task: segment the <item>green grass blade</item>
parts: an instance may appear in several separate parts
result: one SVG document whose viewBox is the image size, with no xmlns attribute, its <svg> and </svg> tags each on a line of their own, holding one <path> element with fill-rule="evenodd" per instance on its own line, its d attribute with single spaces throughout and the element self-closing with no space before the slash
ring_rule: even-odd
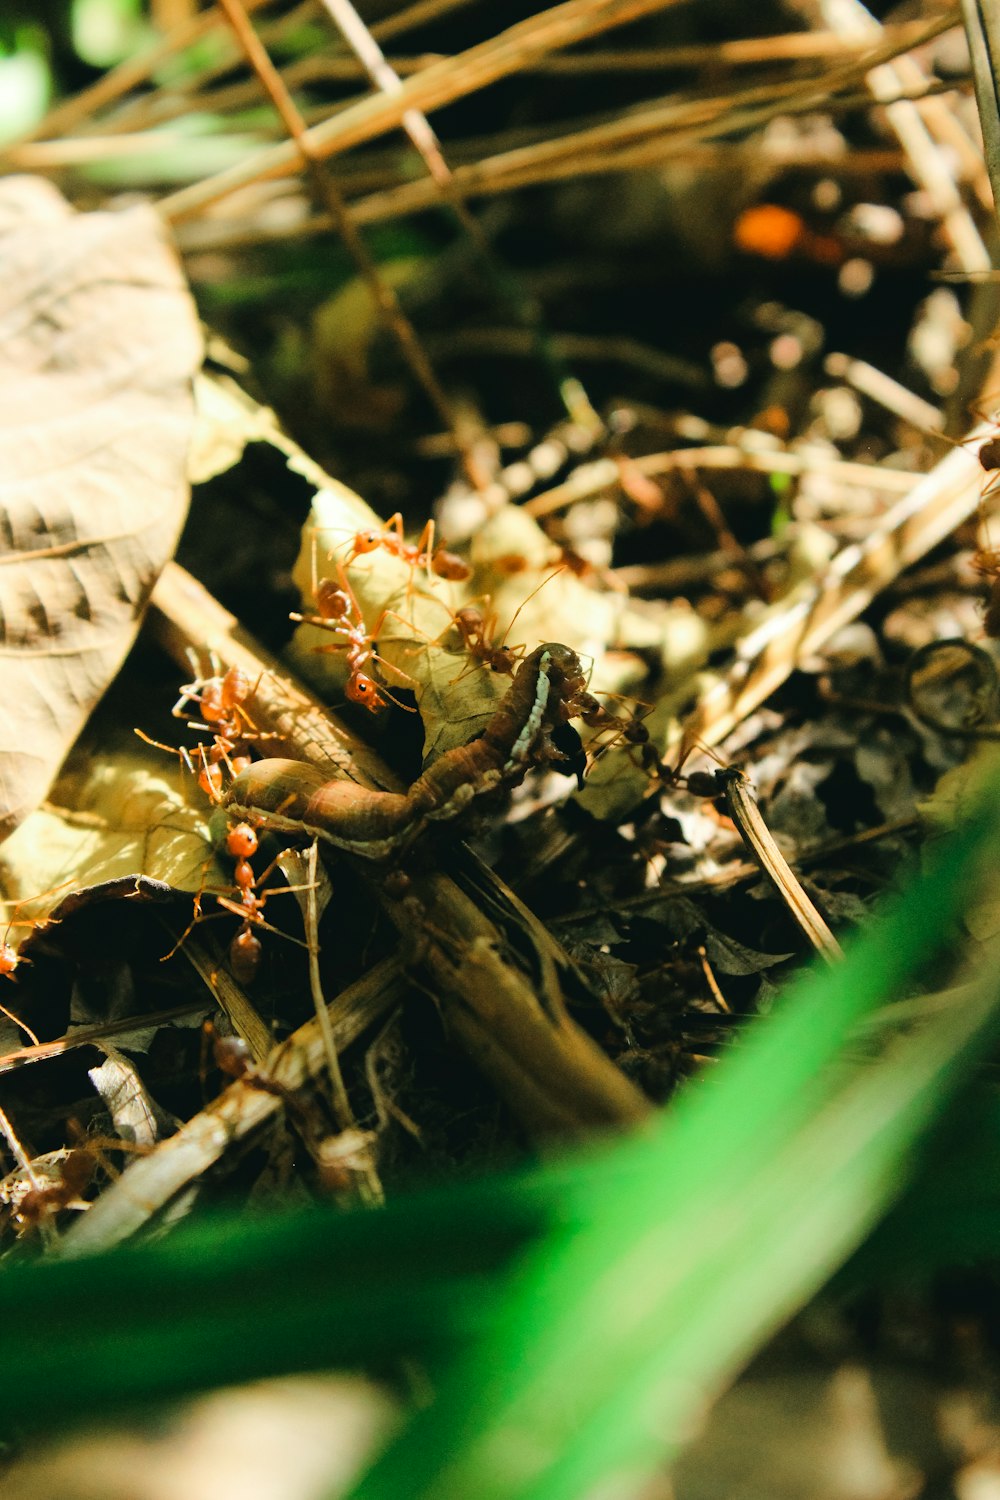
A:
<svg viewBox="0 0 1000 1500">
<path fill-rule="evenodd" d="M 574 1284 L 562 1280 L 566 1254 L 591 1256 L 589 1275 L 628 1282 L 640 1324 L 649 1275 L 664 1307 L 696 1305 L 723 1273 L 713 1256 L 735 1214 L 749 1215 L 754 1183 L 780 1198 L 791 1144 L 815 1130 L 846 1086 L 882 1064 L 832 1071 L 854 1023 L 940 953 L 963 902 L 976 852 L 990 833 L 985 821 L 954 842 L 935 878 L 918 886 L 837 971 L 811 977 L 781 1012 L 760 1022 L 750 1043 L 727 1058 L 709 1084 L 695 1084 L 660 1128 L 526 1174 L 448 1189 L 398 1202 L 378 1214 L 299 1213 L 275 1218 L 210 1220 L 181 1229 L 166 1241 L 66 1263 L 8 1264 L 0 1271 L 0 1320 L 10 1353 L 0 1366 L 0 1405 L 10 1426 L 59 1423 L 209 1386 L 273 1373 L 385 1361 L 412 1353 L 439 1363 L 481 1340 L 487 1363 L 511 1335 L 517 1306 L 527 1348 L 549 1313 L 589 1320 L 595 1291 L 578 1265 Z M 521 1283 L 520 1303 L 506 1300 L 508 1269 L 537 1244 L 542 1268 L 552 1256 L 552 1277 Z M 555 1368 L 573 1369 L 557 1339 L 545 1352 Z M 617 1375 L 627 1390 L 634 1362 L 619 1350 Z M 889 1192 L 867 1187 L 870 1219 Z M 618 1256 L 644 1244 L 648 1265 Z M 613 1392 L 594 1389 L 587 1398 L 599 1410 Z M 607 1332 L 598 1318 L 591 1331 L 595 1351 Z M 656 1288 L 655 1273 L 669 1265 L 671 1285 Z M 464 1400 L 479 1389 L 475 1382 L 455 1389 Z M 854 1210 L 855 1237 L 864 1217 Z"/>
<path fill-rule="evenodd" d="M 709 1394 L 755 1346 L 843 1261 L 897 1194 L 914 1144 L 970 1061 L 994 1033 L 1000 992 L 993 982 L 873 1063 L 835 1068 L 853 1025 L 931 958 L 968 895 L 976 848 L 997 832 L 995 813 L 955 840 L 932 877 L 921 882 L 890 918 L 857 944 L 842 967 L 812 976 L 701 1091 L 690 1091 L 658 1129 L 618 1153 L 630 1170 L 617 1176 L 612 1159 L 592 1181 L 591 1218 L 585 1228 L 548 1239 L 523 1267 L 492 1336 L 458 1365 L 432 1409 L 420 1415 L 356 1490 L 355 1500 L 556 1500 L 572 1500 L 606 1484 L 614 1490 L 674 1452 Z"/>
</svg>

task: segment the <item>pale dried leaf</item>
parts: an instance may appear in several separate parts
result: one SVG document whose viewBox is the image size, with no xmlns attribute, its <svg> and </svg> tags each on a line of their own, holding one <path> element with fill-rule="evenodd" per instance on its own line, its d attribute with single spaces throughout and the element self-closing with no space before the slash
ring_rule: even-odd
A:
<svg viewBox="0 0 1000 1500">
<path fill-rule="evenodd" d="M 70 892 L 141 874 L 181 890 L 194 891 L 201 885 L 228 886 L 232 879 L 217 865 L 207 821 L 208 805 L 187 802 L 188 780 L 180 784 L 176 775 L 161 775 L 150 769 L 150 760 L 137 751 L 102 762 L 82 757 L 70 763 L 52 791 L 50 801 L 27 818 L 0 851 L 0 882 L 7 898 L 9 920 L 12 903 L 19 903 L 18 918 L 37 920 L 49 915 Z"/>
<path fill-rule="evenodd" d="M 10 178 L 0 190 L 0 491 L 8 544 L 0 577 L 0 632 L 4 650 L 0 684 L 5 710 L 0 737 L 0 835 L 6 835 L 42 799 L 64 755 L 127 654 L 155 579 L 173 552 L 188 503 L 184 467 L 192 417 L 191 381 L 202 353 L 197 318 L 162 222 L 152 209 L 136 208 L 120 213 L 76 214 L 50 185 L 31 178 Z"/>
<path fill-rule="evenodd" d="M 468 740 L 480 732 L 508 688 L 509 680 L 472 663 L 449 637 L 449 625 L 455 611 L 469 598 L 467 587 L 436 578 L 379 548 L 352 560 L 347 578 L 368 632 L 378 635 L 378 676 L 391 692 L 412 691 L 424 723 L 426 759 Z M 382 527 L 382 520 L 357 497 L 342 490 L 320 489 L 303 532 L 303 544 L 293 575 L 303 595 L 303 613 L 311 607 L 317 580 L 327 577 L 341 581 L 343 560 L 357 531 Z M 342 698 L 347 675 L 341 634 L 305 624 L 297 631 L 290 652 L 300 670 L 335 698 Z M 363 670 L 373 677 L 377 673 L 369 663 Z"/>
<path fill-rule="evenodd" d="M 488 620 L 490 641 L 523 647 L 525 655 L 549 639 L 571 646 L 596 666 L 616 633 L 623 608 L 623 596 L 598 592 L 558 565 L 552 546 L 533 519 L 509 505 L 479 532 L 472 550 L 473 577 L 466 583 L 451 583 L 412 566 L 382 548 L 357 556 L 344 568 L 355 533 L 384 524 L 363 501 L 341 488 L 319 490 L 303 533 L 303 544 L 293 575 L 302 593 L 304 614 L 311 608 L 317 582 L 324 578 L 347 579 L 368 632 L 377 635 L 379 674 L 391 692 L 412 691 L 424 725 L 424 757 L 426 762 L 480 734 L 509 688 L 510 678 L 469 657 L 450 621 L 464 603 L 477 603 Z M 304 624 L 296 634 L 290 652 L 298 669 L 335 698 L 343 694 L 347 673 L 342 633 Z M 516 556 L 525 563 L 516 573 L 506 571 L 496 563 Z M 596 669 L 593 686 L 603 686 Z"/>
<path fill-rule="evenodd" d="M 143 1147 L 152 1147 L 164 1135 L 169 1135 L 176 1127 L 176 1121 L 159 1107 L 147 1090 L 135 1065 L 116 1048 L 105 1042 L 97 1048 L 106 1055 L 103 1063 L 88 1070 L 88 1075 L 111 1117 L 116 1134 L 122 1139 Z M 138 1050 L 134 1045 L 137 1038 L 118 1036 L 119 1045 Z"/>
<path fill-rule="evenodd" d="M 277 420 L 272 410 L 256 402 L 232 378 L 202 371 L 195 379 L 196 420 L 187 459 L 188 480 L 192 485 L 202 483 L 238 464 L 248 443 L 258 441 L 272 442 L 277 429 Z"/>
</svg>

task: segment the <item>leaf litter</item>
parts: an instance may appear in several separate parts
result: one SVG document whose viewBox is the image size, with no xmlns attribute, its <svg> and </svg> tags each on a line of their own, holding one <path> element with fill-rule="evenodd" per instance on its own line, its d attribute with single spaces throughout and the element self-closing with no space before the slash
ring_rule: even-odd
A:
<svg viewBox="0 0 1000 1500">
<path fill-rule="evenodd" d="M 349 583 L 377 673 L 398 706 L 378 718 L 347 708 L 357 730 L 380 744 L 403 783 L 480 732 L 510 689 L 510 677 L 470 658 L 452 621 L 460 607 L 477 606 L 492 644 L 514 647 L 514 663 L 546 639 L 572 646 L 586 662 L 591 688 L 626 723 L 640 718 L 653 746 L 674 762 L 688 712 L 724 689 L 740 704 L 728 739 L 709 724 L 700 731 L 755 780 L 769 825 L 829 917 L 860 922 L 906 847 L 898 830 L 862 856 L 851 840 L 876 825 L 912 821 L 917 800 L 964 750 L 915 722 L 899 684 L 900 642 L 919 644 L 961 614 L 939 594 L 893 602 L 894 615 L 870 614 L 875 653 L 820 646 L 757 677 L 748 638 L 764 641 L 764 659 L 800 601 L 865 528 L 876 533 L 906 474 L 871 462 L 862 443 L 918 469 L 930 461 L 910 434 L 894 453 L 889 424 L 862 410 L 857 442 L 842 433 L 847 385 L 816 396 L 807 425 L 803 397 L 820 373 L 807 355 L 798 373 L 773 369 L 791 439 L 766 430 L 767 400 L 759 401 L 761 429 L 707 433 L 747 459 L 747 471 L 691 467 L 672 414 L 637 404 L 625 437 L 607 445 L 612 477 L 567 510 L 504 499 L 483 508 L 468 540 L 469 579 L 449 582 L 380 548 L 348 560 L 353 538 L 402 506 L 411 540 L 427 516 L 409 494 L 412 466 L 389 455 L 389 434 L 412 421 L 398 372 L 387 380 L 377 326 L 367 317 L 352 349 L 338 350 L 337 298 L 295 337 L 315 372 L 338 360 L 335 421 L 378 434 L 366 463 L 325 447 L 323 432 L 275 382 L 274 406 L 305 440 L 302 448 L 284 434 L 279 418 L 219 373 L 198 375 L 198 425 L 188 467 L 198 492 L 184 560 L 212 584 L 207 539 L 236 557 L 236 572 L 254 552 L 268 561 L 250 592 L 310 614 L 318 578 Z M 524 945 L 533 985 L 548 999 L 552 964 L 586 1029 L 658 1101 L 723 1049 L 732 1032 L 768 1005 L 803 948 L 773 887 L 760 879 L 725 808 L 674 785 L 653 785 L 634 745 L 611 745 L 611 732 L 591 738 L 589 774 L 582 793 L 564 776 L 533 777 L 515 792 L 516 824 L 498 799 L 457 828 L 501 873 L 563 944 L 556 958 L 508 917 L 505 942 Z M 202 882 L 237 895 L 229 860 L 216 860 L 210 807 L 145 752 L 127 754 L 109 738 L 103 764 L 71 766 L 4 849 L 8 899 L 52 889 L 29 913 L 59 916 L 60 880 L 73 879 L 75 900 L 139 877 L 192 893 Z M 514 1134 L 480 1084 L 466 1083 L 425 996 L 409 992 L 376 1098 L 352 1054 L 349 1089 L 379 1121 L 374 1133 L 345 1131 L 400 1181 L 429 1161 L 487 1160 L 497 1139 L 509 1150 Z M 153 1057 L 175 1041 L 152 1027 L 133 1057 L 92 1067 L 90 1121 L 166 1134 L 173 1118 L 197 1122 L 207 1141 L 212 1119 L 199 1109 L 206 1062 L 180 1043 L 189 1086 L 178 1092 Z M 322 994 L 335 994 L 396 942 L 365 881 L 337 861 L 321 940 Z M 246 1003 L 268 1041 L 307 1024 L 307 956 L 267 933 L 263 973 Z M 338 633 L 302 625 L 285 658 L 343 708 L 347 664 Z M 192 325 L 174 311 L 188 363 L 158 350 L 159 334 L 145 332 L 167 398 L 164 426 L 187 424 Z M 183 481 L 173 495 L 143 493 L 143 515 L 173 516 L 128 599 L 119 652 L 181 520 Z M 758 301 L 741 336 L 766 366 L 769 341 L 807 327 L 798 313 Z M 37 803 L 88 709 L 79 702 L 14 815 Z M 401 873 L 408 880 L 464 858 L 446 829 Z M 405 954 L 420 975 L 421 944 L 440 936 L 411 891 Z M 100 1023 L 99 984 L 76 983 L 62 1025 Z M 143 999 L 128 958 L 107 981 L 120 1015 Z M 73 914 L 30 936 L 28 951 L 72 936 Z M 588 455 L 566 442 L 566 481 L 582 487 Z M 658 590 L 650 578 L 658 566 L 687 568 L 691 582 Z M 116 925 L 110 900 L 85 941 L 105 946 Z M 88 705 L 105 681 L 87 660 L 67 673 L 88 682 Z M 183 679 L 212 672 L 208 631 Z M 740 538 L 707 524 L 713 496 Z M 539 462 L 536 490 L 561 483 L 550 458 Z M 203 969 L 216 987 L 226 959 L 218 949 Z M 279 535 L 294 536 L 299 556 L 280 554 Z M 21 1110 L 42 1146 L 51 1144 L 29 1110 Z M 684 770 L 711 767 L 697 745 Z M 121 1101 L 132 1094 L 139 1116 L 128 1125 Z M 129 469 L 117 493 L 141 493 Z M 113 604 L 116 561 L 101 585 Z M 228 482 L 233 525 L 220 520 Z M 674 443 L 680 459 L 649 462 Z M 501 896 L 471 885 L 483 906 Z M 83 612 L 100 613 L 94 584 Z M 307 1168 L 296 1181 L 323 1192 Z M 494 484 L 505 477 L 497 441 Z M 406 265 L 420 287 L 421 257 Z M 870 469 L 870 483 L 840 469 Z M 216 931 L 238 927 L 232 911 Z"/>
</svg>

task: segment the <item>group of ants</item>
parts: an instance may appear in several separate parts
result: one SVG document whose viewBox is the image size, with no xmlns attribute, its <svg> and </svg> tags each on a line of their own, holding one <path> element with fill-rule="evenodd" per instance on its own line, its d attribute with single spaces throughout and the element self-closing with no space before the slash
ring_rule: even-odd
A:
<svg viewBox="0 0 1000 1500">
<path fill-rule="evenodd" d="M 383 682 L 387 664 L 378 652 L 378 637 L 389 610 L 369 630 L 348 573 L 355 559 L 380 549 L 409 566 L 412 578 L 422 570 L 434 579 L 464 584 L 473 571 L 464 559 L 436 541 L 434 521 L 429 521 L 415 542 L 406 541 L 402 515 L 398 512 L 382 526 L 358 530 L 335 565 L 335 576 L 313 581 L 314 614 L 292 614 L 292 620 L 329 630 L 337 639 L 319 650 L 342 652 L 346 669 L 345 696 L 348 701 L 378 715 L 391 703 L 407 709 Z M 254 691 L 245 673 L 235 666 L 225 673 L 185 684 L 173 712 L 195 729 L 212 733 L 212 744 L 196 747 L 198 784 L 214 803 L 222 800 L 224 769 L 234 778 L 251 765 L 247 742 L 268 738 L 257 729 L 246 706 Z M 263 913 L 270 892 L 262 887 L 276 861 L 258 878 L 250 862 L 259 847 L 258 833 L 243 820 L 228 829 L 224 849 L 235 861 L 233 888 L 219 896 L 219 906 L 242 919 L 229 947 L 230 966 L 238 982 L 250 982 L 258 969 L 262 949 L 256 929 L 269 928 Z M 650 776 L 667 786 L 683 786 L 696 797 L 717 798 L 724 789 L 726 771 L 683 773 L 683 765 L 695 742 L 686 745 L 676 766 L 664 764 L 639 714 L 616 716 L 588 692 L 575 694 L 573 713 L 599 734 L 612 733 L 600 750 L 623 742 Z M 499 620 L 472 602 L 452 611 L 446 631 L 431 644 L 437 645 L 453 631 L 468 662 L 513 679 L 526 653 L 525 645 L 510 645 L 494 638 Z M 1000 548 L 982 548 L 974 553 L 972 567 L 988 582 L 984 608 L 984 633 L 1000 639 Z M 996 487 L 1000 468 L 999 434 L 982 442 L 975 456 L 989 477 L 982 500 Z M 570 552 L 562 552 L 542 583 L 564 567 L 582 573 L 588 566 Z M 0 975 L 12 972 L 7 944 L 0 946 Z M 200 723 L 186 713 L 189 704 L 198 706 Z M 190 752 L 180 751 L 182 758 L 193 769 Z M 524 560 L 508 559 L 513 572 Z M 196 899 L 195 922 L 201 916 Z"/>
<path fill-rule="evenodd" d="M 314 614 L 293 614 L 291 619 L 330 631 L 337 639 L 319 650 L 342 652 L 346 669 L 345 696 L 348 701 L 378 715 L 391 703 L 408 708 L 384 683 L 387 664 L 378 652 L 378 637 L 389 610 L 369 630 L 348 574 L 354 559 L 381 549 L 410 567 L 412 576 L 422 569 L 433 579 L 465 583 L 472 572 L 462 557 L 435 542 L 434 521 L 429 521 L 415 543 L 407 541 L 399 512 L 382 526 L 357 531 L 336 563 L 336 578 L 324 577 L 314 585 Z M 246 673 L 233 666 L 227 672 L 186 683 L 172 712 L 195 730 L 212 734 L 212 741 L 189 750 L 147 741 L 180 757 L 213 803 L 221 803 L 226 773 L 234 778 L 251 765 L 248 742 L 271 738 L 256 728 L 247 706 L 254 693 Z M 250 982 L 259 966 L 261 945 L 255 929 L 269 928 L 263 913 L 269 892 L 261 887 L 275 865 L 256 877 L 251 862 L 260 842 L 251 824 L 242 821 L 229 829 L 225 841 L 226 852 L 235 862 L 233 887 L 218 895 L 219 905 L 242 920 L 229 948 L 229 960 L 238 982 Z M 717 797 L 722 787 L 719 772 L 682 774 L 683 759 L 675 768 L 662 763 L 640 716 L 617 717 L 589 694 L 578 695 L 574 707 L 582 722 L 627 744 L 648 773 L 668 785 L 683 785 L 698 797 Z M 451 612 L 447 629 L 435 644 L 454 631 L 469 662 L 513 679 L 527 648 L 494 639 L 498 618 L 470 602 Z M 1000 547 L 977 550 L 971 564 L 989 582 L 984 615 L 984 634 L 1000 639 Z M 981 444 L 977 456 L 982 469 L 992 476 L 1000 475 L 1000 434 Z M 6 940 L 0 943 L 0 977 L 13 977 L 20 960 L 14 945 Z M 553 571 L 566 567 L 581 571 L 574 554 L 562 553 Z M 199 892 L 193 923 L 201 918 Z M 192 704 L 199 711 L 197 720 L 187 711 Z M 997 486 L 992 477 L 983 497 Z M 405 679 L 399 668 L 389 668 Z"/>
<path fill-rule="evenodd" d="M 411 567 L 411 576 L 424 569 L 434 579 L 464 583 L 472 574 L 467 562 L 443 546 L 434 546 L 434 522 L 429 522 L 415 544 L 405 540 L 402 516 L 396 513 L 384 526 L 357 531 L 335 568 L 336 578 L 323 578 L 314 585 L 315 614 L 292 615 L 292 619 L 330 631 L 337 639 L 321 650 L 343 652 L 346 669 L 345 697 L 376 715 L 392 703 L 407 708 L 387 687 L 381 675 L 387 665 L 378 653 L 378 636 L 388 610 L 369 631 L 348 573 L 353 560 L 381 548 Z M 254 690 L 245 672 L 236 666 L 184 685 L 172 712 L 196 731 L 211 734 L 211 742 L 190 749 L 164 745 L 137 731 L 146 742 L 178 755 L 213 804 L 222 804 L 227 773 L 233 780 L 251 766 L 250 743 L 274 737 L 258 729 L 248 709 Z M 240 919 L 227 953 L 234 978 L 245 984 L 253 980 L 261 959 L 260 929 L 277 933 L 263 915 L 269 896 L 303 887 L 268 888 L 265 884 L 281 856 L 257 876 L 251 862 L 259 847 L 258 831 L 246 820 L 229 826 L 224 840 L 226 854 L 234 860 L 233 886 L 216 893 L 219 907 Z M 686 751 L 674 768 L 663 763 L 639 715 L 615 716 L 591 694 L 577 692 L 572 705 L 574 714 L 596 731 L 613 733 L 600 748 L 622 741 L 651 776 L 668 786 L 683 786 L 697 797 L 717 798 L 724 789 L 726 772 L 682 772 Z M 527 648 L 494 640 L 498 619 L 470 602 L 452 613 L 445 635 L 454 630 L 470 663 L 514 679 Z M 96 1165 L 90 1142 L 71 1150 L 56 1184 L 31 1186 L 18 1205 L 18 1217 L 26 1227 L 42 1222 L 60 1208 L 78 1206 Z M 981 548 L 972 557 L 972 567 L 987 581 L 983 625 L 985 636 L 1000 640 L 1000 548 Z M 256 1076 L 247 1048 L 239 1037 L 219 1035 L 210 1026 L 215 1064 L 232 1079 Z M 12 926 L 37 924 L 17 922 L 16 913 L 0 944 L 0 977 L 13 978 L 20 963 L 26 962 L 8 940 Z M 982 444 L 977 455 L 981 467 L 991 476 L 1000 474 L 1000 434 Z M 193 919 L 166 958 L 173 955 L 201 917 L 201 889 L 195 898 Z M 1 1004 L 0 1010 L 37 1041 L 23 1021 Z M 559 566 L 573 566 L 572 557 L 562 557 Z M 983 496 L 998 486 L 992 477 Z"/>
<path fill-rule="evenodd" d="M 335 562 L 335 575 L 313 583 L 315 613 L 291 615 L 293 621 L 320 627 L 336 637 L 330 644 L 316 649 L 342 653 L 346 669 L 345 698 L 377 715 L 391 703 L 407 708 L 384 684 L 385 661 L 378 654 L 378 637 L 388 611 L 369 630 L 348 573 L 355 559 L 380 548 L 408 565 L 413 575 L 424 569 L 432 578 L 464 583 L 472 574 L 467 562 L 444 546 L 434 546 L 434 523 L 429 521 L 416 543 L 405 540 L 402 517 L 397 513 L 382 527 L 359 530 L 347 544 L 345 554 Z M 250 713 L 254 687 L 241 669 L 233 666 L 223 674 L 195 680 L 184 686 L 173 712 L 195 730 L 211 733 L 213 740 L 190 751 L 159 745 L 177 754 L 197 776 L 199 786 L 215 804 L 222 802 L 227 775 L 234 779 L 250 767 L 249 743 L 273 737 L 256 728 Z M 276 861 L 257 877 L 251 862 L 259 846 L 258 831 L 244 820 L 228 828 L 223 847 L 235 862 L 233 888 L 217 896 L 218 906 L 242 919 L 229 947 L 229 964 L 238 983 L 252 981 L 261 959 L 260 929 L 272 931 L 264 916 L 266 901 L 276 891 L 263 886 Z M 600 750 L 623 741 L 646 771 L 669 785 L 683 785 L 699 797 L 718 797 L 721 787 L 717 773 L 688 773 L 663 765 L 640 715 L 615 716 L 590 693 L 576 693 L 573 702 L 573 714 L 604 737 Z M 454 631 L 468 664 L 514 679 L 526 655 L 526 647 L 495 640 L 498 619 L 471 602 L 450 613 L 449 626 L 435 644 Z M 195 918 L 172 952 L 177 949 L 201 914 L 196 898 Z M 192 706 L 198 710 L 197 720 L 188 712 Z"/>
<path fill-rule="evenodd" d="M 314 582 L 314 614 L 292 614 L 293 621 L 318 626 L 337 638 L 321 650 L 343 653 L 346 675 L 344 691 L 347 701 L 378 715 L 391 703 L 409 709 L 384 683 L 387 664 L 378 652 L 378 637 L 389 610 L 369 630 L 348 574 L 354 559 L 381 549 L 410 567 L 411 578 L 423 569 L 433 579 L 462 583 L 472 575 L 467 562 L 445 546 L 434 544 L 434 521 L 429 521 L 416 542 L 407 541 L 399 512 L 382 526 L 357 531 L 334 566 L 336 575 Z M 245 672 L 233 666 L 224 673 L 196 679 L 183 687 L 172 712 L 196 731 L 209 733 L 213 739 L 192 749 L 163 745 L 136 731 L 150 744 L 178 755 L 213 804 L 222 802 L 226 776 L 235 778 L 252 764 L 248 744 L 274 737 L 257 729 L 248 708 L 254 690 Z M 263 914 L 269 896 L 278 892 L 263 885 L 277 861 L 257 876 L 251 862 L 259 847 L 258 832 L 243 820 L 228 829 L 224 851 L 235 861 L 233 886 L 217 894 L 219 907 L 240 917 L 240 925 L 229 946 L 229 962 L 237 982 L 250 983 L 258 969 L 262 950 L 258 930 L 272 930 Z M 574 711 L 587 726 L 612 735 L 600 748 L 623 741 L 650 775 L 669 786 L 682 785 L 698 797 L 716 798 L 724 786 L 720 772 L 682 773 L 683 760 L 674 768 L 663 763 L 639 715 L 616 716 L 589 693 L 576 695 Z M 498 617 L 469 602 L 450 614 L 448 626 L 434 645 L 454 631 L 468 662 L 513 679 L 527 648 L 494 639 Z M 983 626 L 987 637 L 1000 638 L 1000 548 L 977 550 L 972 566 L 989 581 Z M 982 443 L 977 460 L 988 474 L 1000 473 L 1000 439 L 999 435 Z M 0 941 L 0 977 L 13 977 L 21 960 L 14 945 Z M 566 566 L 580 571 L 573 554 L 562 554 L 544 581 Z M 175 952 L 202 914 L 199 891 L 192 921 L 171 953 Z M 400 668 L 389 668 L 403 678 Z"/>
</svg>

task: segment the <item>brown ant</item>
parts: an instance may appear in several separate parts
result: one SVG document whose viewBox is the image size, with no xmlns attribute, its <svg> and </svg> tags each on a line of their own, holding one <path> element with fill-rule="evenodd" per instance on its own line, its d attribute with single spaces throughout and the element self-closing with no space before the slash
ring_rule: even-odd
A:
<svg viewBox="0 0 1000 1500">
<path fill-rule="evenodd" d="M 113 1179 L 119 1175 L 104 1153 L 108 1150 L 143 1154 L 150 1148 L 119 1138 L 88 1137 L 76 1121 L 70 1120 L 71 1138 L 82 1142 L 69 1150 L 58 1166 L 59 1177 L 41 1181 L 32 1171 L 31 1178 L 32 1184 L 15 1202 L 14 1213 L 24 1229 L 38 1229 L 58 1213 L 66 1209 L 85 1210 L 90 1206 L 83 1195 L 91 1183 L 98 1167 L 102 1167 Z"/>
<path fill-rule="evenodd" d="M 66 1208 L 83 1209 L 89 1206 L 83 1198 L 83 1194 L 92 1181 L 97 1165 L 93 1153 L 82 1146 L 70 1151 L 61 1164 L 59 1180 L 43 1185 L 30 1187 L 17 1204 L 16 1214 L 26 1228 L 36 1228 L 44 1220 Z"/>
<path fill-rule="evenodd" d="M 366 631 L 362 609 L 347 577 L 344 563 L 337 563 L 338 585 L 331 579 L 320 580 L 313 589 L 318 613 L 311 615 L 293 613 L 289 616 L 293 621 L 331 630 L 344 638 L 334 645 L 316 647 L 321 652 L 344 651 L 348 672 L 345 695 L 350 702 L 361 705 L 373 713 L 379 713 L 391 702 L 401 708 L 413 711 L 394 696 L 387 687 L 363 669 L 378 660 L 380 667 L 391 669 L 404 678 L 408 675 L 377 656 L 376 641 L 384 622 L 393 612 L 383 610 L 372 632 Z"/>
<path fill-rule="evenodd" d="M 474 660 L 480 662 L 495 673 L 513 676 L 517 665 L 525 653 L 524 644 L 512 647 L 502 644 L 494 644 L 491 639 L 498 626 L 498 615 L 494 612 L 487 616 L 473 603 L 460 608 L 453 616 L 452 625 L 461 635 L 464 649 Z"/>
</svg>

